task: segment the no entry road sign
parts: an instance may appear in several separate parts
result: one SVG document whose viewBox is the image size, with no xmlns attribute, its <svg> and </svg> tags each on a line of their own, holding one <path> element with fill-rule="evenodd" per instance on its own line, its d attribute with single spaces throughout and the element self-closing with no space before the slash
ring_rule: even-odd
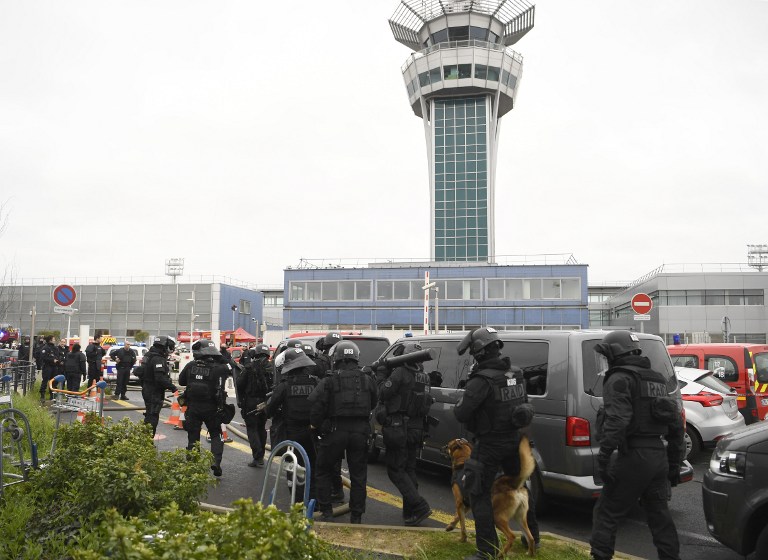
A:
<svg viewBox="0 0 768 560">
<path fill-rule="evenodd" d="M 76 300 L 76 291 L 71 285 L 59 285 L 54 290 L 53 295 L 53 299 L 56 304 L 65 307 L 72 305 Z"/>
<path fill-rule="evenodd" d="M 643 315 L 649 314 L 653 307 L 653 303 L 649 295 L 644 293 L 638 293 L 633 296 L 631 300 L 631 306 L 633 310 L 636 314 Z"/>
</svg>

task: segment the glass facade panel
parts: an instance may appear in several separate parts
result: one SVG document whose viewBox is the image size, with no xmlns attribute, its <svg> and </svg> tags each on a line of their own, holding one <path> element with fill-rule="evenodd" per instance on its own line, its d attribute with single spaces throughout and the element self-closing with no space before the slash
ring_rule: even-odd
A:
<svg viewBox="0 0 768 560">
<path fill-rule="evenodd" d="M 322 299 L 326 301 L 335 301 L 339 299 L 338 282 L 331 282 L 327 281 L 321 283 L 322 289 Z"/>
<path fill-rule="evenodd" d="M 561 288 L 562 292 L 561 297 L 563 299 L 574 299 L 579 300 L 581 297 L 581 283 L 579 278 L 563 278 L 562 281 Z"/>
<path fill-rule="evenodd" d="M 391 281 L 383 281 L 379 280 L 376 284 L 377 296 L 377 300 L 389 300 L 393 299 L 393 286 Z"/>
<path fill-rule="evenodd" d="M 523 293 L 524 299 L 534 299 L 532 300 L 542 299 L 542 279 L 524 279 L 523 282 Z"/>
<path fill-rule="evenodd" d="M 523 279 L 509 279 L 505 280 L 506 294 L 506 299 L 511 300 L 521 300 L 525 299 L 523 291 Z"/>
<path fill-rule="evenodd" d="M 372 283 L 369 281 L 355 281 L 356 289 L 356 296 L 355 296 L 357 300 L 371 300 L 371 287 Z"/>
<path fill-rule="evenodd" d="M 435 204 L 435 259 L 439 261 L 483 261 L 488 259 L 487 200 L 487 97 L 437 99 L 433 101 L 434 126 Z M 452 67 L 446 66 L 444 74 L 447 80 L 464 77 L 460 65 Z"/>
<path fill-rule="evenodd" d="M 560 288 L 561 283 L 560 279 L 544 279 L 542 282 L 543 289 L 542 290 L 542 295 L 543 299 L 560 299 L 561 295 Z"/>
<path fill-rule="evenodd" d="M 307 282 L 305 290 L 305 301 L 321 301 L 321 282 Z"/>
<path fill-rule="evenodd" d="M 401 300 L 410 299 L 410 281 L 394 281 L 394 299 Z"/>
<path fill-rule="evenodd" d="M 338 295 L 340 300 L 350 301 L 355 299 L 355 282 L 351 281 L 343 281 L 338 283 Z"/>
</svg>

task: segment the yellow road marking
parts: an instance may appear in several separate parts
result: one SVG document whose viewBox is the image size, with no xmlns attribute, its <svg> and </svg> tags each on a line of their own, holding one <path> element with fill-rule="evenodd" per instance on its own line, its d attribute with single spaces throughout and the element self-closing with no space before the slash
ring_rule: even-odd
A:
<svg viewBox="0 0 768 560">
<path fill-rule="evenodd" d="M 402 499 L 394 495 L 367 485 L 367 496 L 377 501 L 394 507 L 398 509 L 402 509 Z M 429 518 L 446 525 L 452 521 L 455 515 L 435 509 L 434 508 Z M 252 452 L 250 446 L 235 441 L 224 444 L 227 446 L 249 454 Z M 475 528 L 473 520 L 466 518 L 465 525 L 467 530 L 474 530 Z M 207 430 L 201 430 L 201 436 L 208 436 Z M 162 416 L 161 421 L 166 420 Z"/>
</svg>

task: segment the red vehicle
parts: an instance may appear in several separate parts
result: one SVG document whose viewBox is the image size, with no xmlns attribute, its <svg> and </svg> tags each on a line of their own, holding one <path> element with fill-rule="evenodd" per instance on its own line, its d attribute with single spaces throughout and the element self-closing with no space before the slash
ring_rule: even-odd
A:
<svg viewBox="0 0 768 560">
<path fill-rule="evenodd" d="M 740 343 L 672 345 L 667 347 L 675 366 L 690 367 L 714 371 L 714 376 L 732 387 L 736 390 L 739 411 L 744 417 L 747 425 L 768 418 L 768 345 Z"/>
</svg>

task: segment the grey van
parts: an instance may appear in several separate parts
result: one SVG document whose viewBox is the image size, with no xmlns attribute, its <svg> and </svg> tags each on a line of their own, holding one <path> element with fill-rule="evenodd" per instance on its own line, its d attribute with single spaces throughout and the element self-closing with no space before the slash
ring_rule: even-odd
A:
<svg viewBox="0 0 768 560">
<path fill-rule="evenodd" d="M 602 403 L 603 372 L 608 368 L 605 358 L 593 349 L 602 340 L 605 331 L 580 331 L 500 331 L 499 335 L 505 344 L 501 352 L 524 372 L 529 399 L 537 412 L 529 432 L 534 442 L 538 469 L 532 478 L 532 489 L 540 505 L 544 496 L 589 499 L 598 498 L 603 484 L 597 473 L 596 460 L 599 448 L 593 436 L 597 413 Z M 386 358 L 400 342 L 417 341 L 424 347 L 434 349 L 435 359 L 424 363 L 425 371 L 439 370 L 443 378 L 442 386 L 430 389 L 435 402 L 430 411 L 441 423 L 431 428 L 420 457 L 421 461 L 448 466 L 449 461 L 440 450 L 451 439 L 461 437 L 471 439 L 471 435 L 455 418 L 452 409 L 463 393 L 462 387 L 468 376 L 473 360 L 469 353 L 459 357 L 456 346 L 466 333 L 417 336 L 398 339 L 382 356 Z M 680 398 L 674 368 L 662 339 L 654 335 L 637 333 L 644 355 L 651 360 L 653 369 L 663 373 L 668 380 L 669 392 Z M 375 456 L 383 448 L 380 427 L 375 425 L 376 435 L 371 455 Z M 693 479 L 693 469 L 687 461 L 680 472 L 683 482 Z"/>
</svg>

